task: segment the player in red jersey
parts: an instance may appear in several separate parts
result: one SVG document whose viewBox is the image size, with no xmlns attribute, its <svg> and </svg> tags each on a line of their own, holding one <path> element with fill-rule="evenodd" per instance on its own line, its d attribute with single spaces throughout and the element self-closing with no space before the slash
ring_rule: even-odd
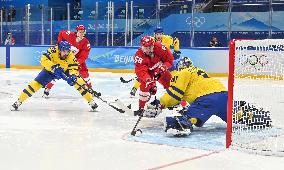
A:
<svg viewBox="0 0 284 170">
<path fill-rule="evenodd" d="M 91 82 L 89 76 L 88 70 L 85 62 L 88 57 L 90 50 L 90 45 L 89 40 L 85 37 L 86 31 L 84 25 L 79 25 L 76 27 L 76 31 L 78 32 L 73 32 L 65 30 L 60 31 L 60 32 L 58 36 L 58 42 L 63 41 L 63 40 L 68 41 L 71 45 L 71 50 L 74 54 L 79 64 L 78 69 L 79 69 L 79 73 L 91 88 Z M 55 81 L 52 81 L 45 86 L 44 95 L 42 96 L 46 97 L 50 94 L 48 93 L 55 83 Z"/>
<path fill-rule="evenodd" d="M 159 42 L 155 42 L 151 36 L 144 36 L 141 40 L 141 46 L 136 53 L 134 58 L 135 68 L 135 72 L 138 78 L 141 83 L 140 87 L 139 100 L 139 110 L 134 113 L 139 116 L 143 111 L 146 102 L 150 100 L 151 95 L 155 95 L 157 91 L 156 82 L 157 80 L 166 90 L 170 85 L 171 75 L 168 68 L 172 67 L 174 58 L 170 50 L 163 45 Z"/>
</svg>

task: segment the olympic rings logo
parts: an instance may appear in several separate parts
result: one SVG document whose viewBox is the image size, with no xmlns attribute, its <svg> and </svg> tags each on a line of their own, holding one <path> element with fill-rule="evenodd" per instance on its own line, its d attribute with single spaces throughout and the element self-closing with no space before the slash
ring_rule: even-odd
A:
<svg viewBox="0 0 284 170">
<path fill-rule="evenodd" d="M 193 22 L 196 28 L 197 27 L 201 27 L 206 21 L 205 17 L 194 17 Z M 192 22 L 191 24 L 192 20 L 191 17 L 187 17 L 189 18 L 186 18 L 186 23 L 191 26 Z"/>
<path fill-rule="evenodd" d="M 242 55 L 239 57 L 239 61 L 241 64 L 242 65 L 251 66 L 251 67 L 259 70 L 265 66 L 268 65 L 269 61 L 269 57 L 267 55 L 261 54 L 252 54 L 250 55 Z"/>
</svg>

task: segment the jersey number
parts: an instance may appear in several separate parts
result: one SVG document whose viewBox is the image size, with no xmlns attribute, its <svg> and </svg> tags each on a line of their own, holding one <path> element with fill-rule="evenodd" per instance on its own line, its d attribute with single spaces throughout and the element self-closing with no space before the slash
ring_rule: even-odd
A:
<svg viewBox="0 0 284 170">
<path fill-rule="evenodd" d="M 134 62 L 137 63 L 142 64 L 143 59 L 141 57 L 137 56 L 134 57 Z"/>
<path fill-rule="evenodd" d="M 172 76 L 171 82 L 177 83 L 176 82 L 178 78 L 178 76 L 174 76 L 173 78 Z"/>
<path fill-rule="evenodd" d="M 50 48 L 51 53 L 56 53 L 56 49 L 53 47 Z"/>
<path fill-rule="evenodd" d="M 198 76 L 202 76 L 204 78 L 209 78 L 208 74 L 202 70 L 198 70 L 197 72 Z"/>
</svg>

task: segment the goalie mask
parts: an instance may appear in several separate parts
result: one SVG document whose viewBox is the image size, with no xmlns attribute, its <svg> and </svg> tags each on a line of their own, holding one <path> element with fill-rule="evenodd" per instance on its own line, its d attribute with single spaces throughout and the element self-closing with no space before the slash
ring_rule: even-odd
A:
<svg viewBox="0 0 284 170">
<path fill-rule="evenodd" d="M 190 58 L 188 57 L 185 57 L 181 58 L 178 62 L 176 67 L 177 69 L 177 71 L 181 71 L 182 70 L 193 66 L 193 64 Z"/>
</svg>

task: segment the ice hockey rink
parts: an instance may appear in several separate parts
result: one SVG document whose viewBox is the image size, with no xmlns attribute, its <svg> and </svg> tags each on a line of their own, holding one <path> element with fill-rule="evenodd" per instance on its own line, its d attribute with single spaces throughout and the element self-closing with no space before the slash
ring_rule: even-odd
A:
<svg viewBox="0 0 284 170">
<path fill-rule="evenodd" d="M 215 170 L 266 169 L 284 169 L 284 157 L 262 156 L 225 148 L 225 136 L 226 124 L 216 117 L 212 117 L 202 128 L 194 128 L 192 135 L 181 138 L 174 138 L 166 135 L 162 130 L 164 117 L 166 113 L 155 119 L 143 118 L 138 126 L 143 132 L 140 136 L 132 137 L 130 133 L 138 118 L 120 113 L 99 100 L 96 100 L 99 106 L 96 112 L 90 112 L 90 108 L 86 101 L 79 95 L 75 89 L 63 81 L 58 81 L 52 90 L 49 99 L 42 98 L 43 90 L 41 90 L 21 105 L 18 111 L 10 111 L 10 107 L 27 84 L 37 76 L 39 70 L 28 70 L 0 69 L 0 105 L 1 109 L 0 118 L 0 169 L 7 170 L 104 170 L 135 170 L 158 169 L 184 170 L 189 169 L 198 170 L 205 169 Z M 102 93 L 102 98 L 108 101 L 119 99 L 126 104 L 134 103 L 134 110 L 139 98 L 129 98 L 129 92 L 133 83 L 122 84 L 119 79 L 122 75 L 126 79 L 134 78 L 134 74 L 102 73 L 91 73 L 94 89 Z M 158 96 L 162 94 L 163 89 L 159 88 Z M 227 79 L 221 79 L 227 86 Z"/>
</svg>

